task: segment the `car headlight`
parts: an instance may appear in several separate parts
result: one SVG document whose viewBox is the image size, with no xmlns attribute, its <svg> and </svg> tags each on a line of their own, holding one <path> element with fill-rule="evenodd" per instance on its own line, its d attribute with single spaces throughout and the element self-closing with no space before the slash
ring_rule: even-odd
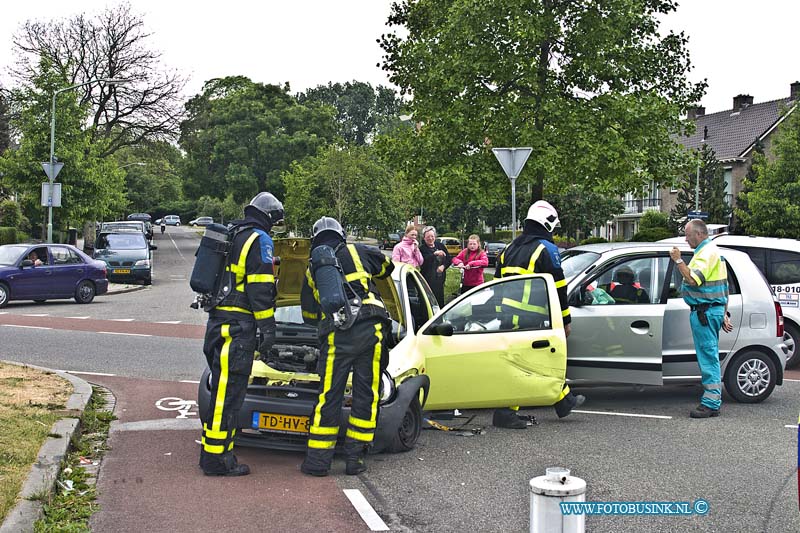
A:
<svg viewBox="0 0 800 533">
<path fill-rule="evenodd" d="M 150 265 L 150 260 L 148 259 L 142 259 L 144 260 L 139 260 L 135 262 L 134 266 L 142 266 L 149 267 Z"/>
<path fill-rule="evenodd" d="M 396 394 L 396 387 L 394 379 L 385 371 L 383 371 L 381 377 L 379 394 L 380 396 L 379 403 L 382 405 L 391 402 L 394 398 Z"/>
</svg>

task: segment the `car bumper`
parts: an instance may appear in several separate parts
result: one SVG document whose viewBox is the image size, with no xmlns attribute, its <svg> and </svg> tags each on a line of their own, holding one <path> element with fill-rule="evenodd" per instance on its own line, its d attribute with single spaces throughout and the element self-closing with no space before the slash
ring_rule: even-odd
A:
<svg viewBox="0 0 800 533">
<path fill-rule="evenodd" d="M 108 293 L 109 281 L 105 277 L 101 279 L 93 279 L 92 281 L 95 285 L 95 295 L 101 295 Z"/>
<path fill-rule="evenodd" d="M 308 434 L 304 432 L 265 430 L 257 428 L 257 413 L 261 413 L 305 417 L 311 417 L 318 395 L 318 387 L 315 383 L 310 387 L 251 384 L 239 413 L 237 424 L 239 429 L 235 439 L 236 445 L 291 451 L 306 451 Z M 424 389 L 426 399 L 429 387 L 429 378 L 425 374 L 408 379 L 399 385 L 393 398 L 380 406 L 373 444 L 372 453 L 378 453 L 388 448 L 399 429 L 409 404 L 419 393 L 420 389 Z M 344 405 L 342 412 L 339 434 L 336 449 L 337 453 L 342 453 L 350 410 L 349 405 Z M 198 393 L 198 402 L 202 407 L 210 404 L 210 392 L 208 386 L 208 369 L 201 378 Z M 345 403 L 349 404 L 349 398 L 345 398 Z"/>
<path fill-rule="evenodd" d="M 151 280 L 151 267 L 107 267 L 107 277 L 109 281 L 117 283 L 122 282 L 128 282 L 147 281 Z M 129 272 L 124 272 L 124 270 L 129 270 Z M 122 269 L 122 273 L 118 271 Z"/>
</svg>

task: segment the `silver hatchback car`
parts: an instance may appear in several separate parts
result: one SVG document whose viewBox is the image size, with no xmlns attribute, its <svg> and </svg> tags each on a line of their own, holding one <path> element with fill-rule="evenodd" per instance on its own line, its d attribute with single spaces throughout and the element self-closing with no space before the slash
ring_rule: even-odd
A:
<svg viewBox="0 0 800 533">
<path fill-rule="evenodd" d="M 562 263 L 568 282 L 573 334 L 568 338 L 568 361 L 567 376 L 570 380 L 658 385 L 701 380 L 689 323 L 689 308 L 680 295 L 681 276 L 668 256 L 673 244 L 649 243 L 608 243 L 575 247 L 563 253 Z M 751 403 L 764 401 L 777 385 L 781 385 L 788 351 L 783 341 L 783 319 L 780 307 L 764 277 L 744 252 L 725 249 L 723 255 L 727 263 L 729 275 L 729 310 L 734 329 L 731 333 L 721 332 L 719 344 L 722 376 L 726 391 L 737 401 Z M 678 245 L 687 264 L 694 252 L 686 245 Z"/>
</svg>

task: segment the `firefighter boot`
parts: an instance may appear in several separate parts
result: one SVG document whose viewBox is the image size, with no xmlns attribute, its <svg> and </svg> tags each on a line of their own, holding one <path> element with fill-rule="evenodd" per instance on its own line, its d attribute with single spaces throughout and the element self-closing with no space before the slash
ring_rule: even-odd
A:
<svg viewBox="0 0 800 533">
<path fill-rule="evenodd" d="M 334 451 L 333 449 L 328 450 L 308 449 L 300 470 L 305 474 L 317 477 L 324 477 L 328 475 L 333 457 Z"/>
<path fill-rule="evenodd" d="M 222 454 L 212 454 L 202 450 L 201 452 L 200 465 L 205 475 L 210 476 L 242 476 L 247 475 L 251 472 L 247 464 L 239 464 L 235 456 L 232 452 L 226 452 Z"/>
<path fill-rule="evenodd" d="M 494 411 L 492 424 L 496 427 L 514 429 L 527 429 L 527 419 L 518 416 L 517 411 L 507 408 L 501 408 Z"/>
<path fill-rule="evenodd" d="M 586 400 L 585 396 L 581 395 L 576 395 L 570 391 L 567 395 L 554 405 L 558 417 L 563 418 L 569 415 L 573 409 L 581 406 Z"/>
<path fill-rule="evenodd" d="M 367 470 L 365 460 L 367 453 L 367 447 L 363 445 L 348 445 L 346 448 L 346 475 L 356 475 Z"/>
</svg>

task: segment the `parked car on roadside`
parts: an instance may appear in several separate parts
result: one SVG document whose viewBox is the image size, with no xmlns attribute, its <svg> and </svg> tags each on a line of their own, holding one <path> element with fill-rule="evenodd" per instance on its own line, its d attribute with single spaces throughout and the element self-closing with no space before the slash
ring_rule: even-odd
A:
<svg viewBox="0 0 800 533">
<path fill-rule="evenodd" d="M 784 341 L 789 351 L 785 368 L 794 368 L 800 365 L 800 351 L 797 347 L 800 343 L 800 240 L 769 237 L 734 235 L 719 233 L 710 236 L 717 245 L 742 251 L 748 254 L 753 262 L 766 278 L 781 305 L 784 321 Z M 659 242 L 685 242 L 685 237 L 674 237 Z"/>
<path fill-rule="evenodd" d="M 108 289 L 105 264 L 101 261 L 96 261 L 73 246 L 64 244 L 10 244 L 0 246 L 0 308 L 5 307 L 10 300 L 33 300 L 37 302 L 43 302 L 50 299 L 59 299 L 74 298 L 77 303 L 91 303 L 95 296 L 105 294 Z"/>
<path fill-rule="evenodd" d="M 100 231 L 134 230 L 142 232 L 148 240 L 152 240 L 153 235 L 152 228 L 152 224 L 148 222 L 132 220 L 122 221 L 103 222 L 100 227 Z"/>
<path fill-rule="evenodd" d="M 203 227 L 213 223 L 213 218 L 206 216 L 202 216 L 197 218 L 190 221 L 189 224 L 193 227 L 201 226 Z"/>
<path fill-rule="evenodd" d="M 381 248 L 385 250 L 389 250 L 393 249 L 395 245 L 399 243 L 401 239 L 400 233 L 388 233 L 384 238 L 381 243 Z"/>
<path fill-rule="evenodd" d="M 148 243 L 143 234 L 136 231 L 123 231 L 111 232 L 103 231 L 97 235 L 95 243 L 94 257 L 106 263 L 108 280 L 112 282 L 141 282 L 145 285 L 150 285 L 152 281 L 152 258 L 151 251 L 158 249 L 155 245 Z"/>
<path fill-rule="evenodd" d="M 484 251 L 486 252 L 489 263 L 489 266 L 495 266 L 497 259 L 502 251 L 506 248 L 506 243 L 500 242 L 486 242 L 484 245 Z"/>
<path fill-rule="evenodd" d="M 437 237 L 437 241 L 441 242 L 445 247 L 450 255 L 454 257 L 460 253 L 462 249 L 461 242 L 459 239 L 452 237 Z"/>
<path fill-rule="evenodd" d="M 146 213 L 132 213 L 127 216 L 127 220 L 137 220 L 147 222 L 151 222 L 151 215 L 150 215 Z"/>
<path fill-rule="evenodd" d="M 179 226 L 181 225 L 181 221 L 179 216 L 177 215 L 166 215 L 163 219 L 165 224 L 167 225 L 174 226 Z"/>
</svg>

